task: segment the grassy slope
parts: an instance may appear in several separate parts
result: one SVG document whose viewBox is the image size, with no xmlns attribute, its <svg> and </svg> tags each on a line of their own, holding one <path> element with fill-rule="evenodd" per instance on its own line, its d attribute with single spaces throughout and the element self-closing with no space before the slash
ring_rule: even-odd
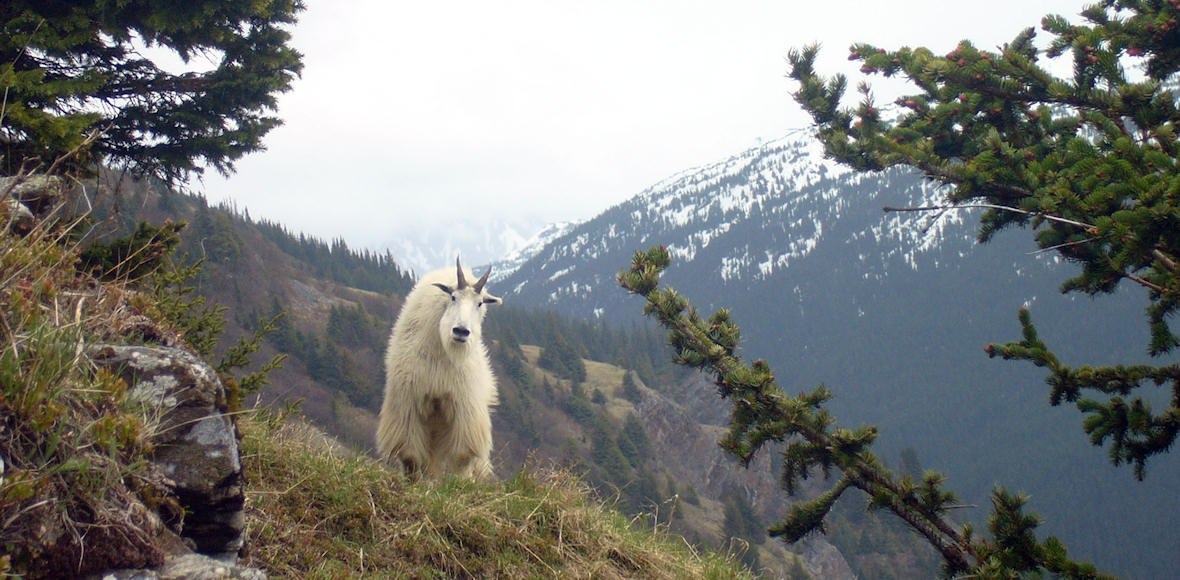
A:
<svg viewBox="0 0 1180 580">
<path fill-rule="evenodd" d="M 647 529 L 637 529 L 617 513 L 593 499 L 586 486 L 564 470 L 525 470 L 505 482 L 481 483 L 458 480 L 410 484 L 375 460 L 346 450 L 302 421 L 285 421 L 264 412 L 242 422 L 249 491 L 250 563 L 267 569 L 275 577 L 304 578 L 359 578 L 363 577 L 462 578 L 485 577 L 542 578 L 749 578 L 739 565 L 720 556 L 694 552 L 675 537 Z"/>
<path fill-rule="evenodd" d="M 672 532 L 691 539 L 695 543 L 719 548 L 741 556 L 762 573 L 774 577 L 802 577 L 802 563 L 796 552 L 800 549 L 769 538 L 764 534 L 749 538 L 730 538 L 725 531 L 725 506 L 720 498 L 698 497 L 694 502 L 680 501 L 675 497 L 680 490 L 663 488 L 665 500 L 662 504 L 644 506 L 648 513 L 642 517 L 668 523 Z M 609 416 L 615 425 L 620 427 L 627 416 L 637 413 L 635 405 L 624 398 L 622 384 L 625 370 L 615 365 L 584 359 L 586 378 L 580 385 L 587 395 L 597 391 L 603 394 L 606 403 L 594 406 Z M 563 415 L 564 422 L 551 425 L 543 443 L 532 451 L 536 453 L 558 458 L 561 454 L 558 444 L 565 438 L 582 443 L 578 445 L 585 462 L 590 462 L 590 436 L 585 427 Z M 534 345 L 521 345 L 521 351 L 528 363 L 535 382 L 547 380 L 568 396 L 569 382 L 537 366 L 544 348 Z M 686 430 L 700 430 L 713 433 L 719 440 L 723 428 L 706 425 L 684 425 Z M 674 478 L 658 466 L 650 465 L 658 482 L 672 482 Z M 612 491 L 608 485 L 601 485 L 598 493 L 609 496 Z M 653 392 L 648 396 L 663 396 Z"/>
</svg>

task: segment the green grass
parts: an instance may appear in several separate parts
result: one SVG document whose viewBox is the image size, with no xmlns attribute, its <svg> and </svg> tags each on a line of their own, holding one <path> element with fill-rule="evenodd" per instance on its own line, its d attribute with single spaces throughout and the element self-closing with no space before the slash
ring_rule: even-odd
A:
<svg viewBox="0 0 1180 580">
<path fill-rule="evenodd" d="M 111 338 L 112 321 L 124 318 L 126 304 L 120 287 L 97 285 L 76 270 L 76 250 L 66 242 L 64 230 L 36 230 L 20 238 L 0 228 L 0 461 L 0 577 L 14 575 L 35 578 L 69 577 L 110 567 L 157 565 L 164 556 L 154 543 L 164 526 L 152 511 L 167 500 L 162 475 L 145 460 L 151 426 L 125 399 L 126 385 L 111 374 L 95 371 L 84 354 L 87 341 Z"/>
<path fill-rule="evenodd" d="M 750 578 L 740 565 L 719 555 L 694 552 L 677 537 L 633 524 L 593 497 L 589 488 L 566 470 L 535 468 L 502 482 L 475 482 L 457 479 L 412 484 L 376 460 L 347 451 L 299 420 L 284 421 L 268 412 L 242 421 L 244 460 L 247 469 L 250 543 L 249 563 L 266 569 L 274 578 L 474 578 L 497 577 L 528 578 Z"/>
</svg>

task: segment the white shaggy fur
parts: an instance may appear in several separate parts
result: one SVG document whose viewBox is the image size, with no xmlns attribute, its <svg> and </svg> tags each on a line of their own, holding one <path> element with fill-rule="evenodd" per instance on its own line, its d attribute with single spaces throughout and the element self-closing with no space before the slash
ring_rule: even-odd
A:
<svg viewBox="0 0 1180 580">
<path fill-rule="evenodd" d="M 490 407 L 497 403 L 497 388 L 481 333 L 481 325 L 489 304 L 501 302 L 483 289 L 488 274 L 472 285 L 473 275 L 456 263 L 456 268 L 439 270 L 426 274 L 411 290 L 393 328 L 386 355 L 386 386 L 376 438 L 379 457 L 401 468 L 408 476 L 437 478 L 448 473 L 466 477 L 491 478 L 492 472 L 489 457 L 492 445 Z"/>
</svg>

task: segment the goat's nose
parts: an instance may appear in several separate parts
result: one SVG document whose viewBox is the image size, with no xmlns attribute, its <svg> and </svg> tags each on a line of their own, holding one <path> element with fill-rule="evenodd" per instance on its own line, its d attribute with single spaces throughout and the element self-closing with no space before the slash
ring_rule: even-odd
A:
<svg viewBox="0 0 1180 580">
<path fill-rule="evenodd" d="M 452 328 L 452 332 L 454 336 L 464 338 L 468 337 L 471 331 L 464 327 L 457 326 Z"/>
</svg>

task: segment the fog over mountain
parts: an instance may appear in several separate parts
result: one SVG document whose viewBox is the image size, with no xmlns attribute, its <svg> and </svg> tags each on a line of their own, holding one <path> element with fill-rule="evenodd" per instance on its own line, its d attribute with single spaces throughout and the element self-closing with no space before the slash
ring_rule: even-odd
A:
<svg viewBox="0 0 1180 580">
<path fill-rule="evenodd" d="M 412 270 L 419 275 L 432 270 L 454 264 L 455 257 L 460 257 L 464 264 L 472 266 L 489 263 L 519 251 L 535 241 L 536 232 L 549 231 L 553 226 L 529 218 L 488 220 L 480 216 L 460 214 L 446 228 L 400 228 L 395 235 L 377 246 L 388 249 L 398 263 L 408 270 Z"/>
</svg>

